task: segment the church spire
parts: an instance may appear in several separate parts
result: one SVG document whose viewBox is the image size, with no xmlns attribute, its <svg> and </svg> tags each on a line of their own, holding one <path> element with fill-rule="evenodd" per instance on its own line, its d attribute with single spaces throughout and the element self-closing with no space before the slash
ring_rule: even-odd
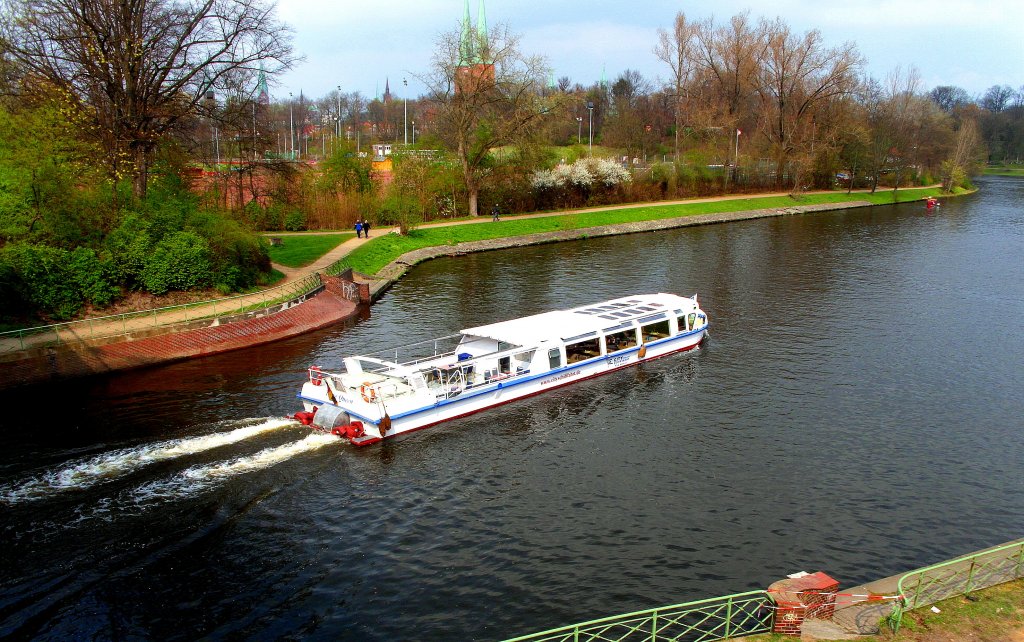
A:
<svg viewBox="0 0 1024 642">
<path fill-rule="evenodd" d="M 461 28 L 459 52 L 459 66 L 465 66 L 475 63 L 475 50 L 472 33 L 472 27 L 469 4 L 469 0 L 465 0 L 464 15 Z"/>
<path fill-rule="evenodd" d="M 485 0 L 480 0 L 478 10 L 476 32 L 477 41 L 476 62 L 481 63 L 487 63 L 490 56 L 488 51 L 489 45 L 488 31 L 486 19 Z"/>
</svg>

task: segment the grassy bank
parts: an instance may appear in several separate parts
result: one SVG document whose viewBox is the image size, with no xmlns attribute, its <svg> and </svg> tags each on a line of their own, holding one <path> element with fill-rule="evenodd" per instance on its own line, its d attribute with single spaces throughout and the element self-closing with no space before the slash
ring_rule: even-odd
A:
<svg viewBox="0 0 1024 642">
<path fill-rule="evenodd" d="M 960 596 L 935 604 L 940 613 L 933 612 L 929 606 L 905 613 L 900 631 L 894 634 L 884 628 L 879 635 L 857 637 L 858 642 L 946 642 L 954 640 L 976 640 L 980 642 L 1024 642 L 1024 580 L 1017 580 L 972 593 L 970 598 Z M 795 639 L 779 635 L 759 635 L 743 638 L 744 642 L 786 642 Z"/>
<path fill-rule="evenodd" d="M 866 201 L 878 204 L 919 200 L 927 196 L 942 196 L 939 188 L 901 189 L 894 195 L 892 191 L 848 194 L 844 192 L 804 195 L 798 199 L 788 196 L 750 198 L 704 202 L 668 204 L 613 209 L 585 212 L 572 212 L 559 216 L 523 219 L 507 218 L 499 222 L 416 229 L 406 236 L 390 234 L 377 238 L 355 250 L 343 260 L 343 265 L 365 274 L 374 275 L 386 265 L 406 252 L 427 247 L 566 230 L 573 230 L 607 225 L 685 217 L 694 215 L 792 207 L 802 205 Z"/>
<path fill-rule="evenodd" d="M 293 268 L 299 268 L 310 264 L 354 235 L 353 233 L 339 233 L 326 235 L 299 235 L 279 236 L 281 244 L 271 246 L 269 252 L 271 261 L 278 264 Z"/>
<path fill-rule="evenodd" d="M 1014 165 L 990 166 L 986 167 L 983 171 L 983 175 L 1007 176 L 1024 178 L 1024 165 L 1012 164 Z"/>
</svg>

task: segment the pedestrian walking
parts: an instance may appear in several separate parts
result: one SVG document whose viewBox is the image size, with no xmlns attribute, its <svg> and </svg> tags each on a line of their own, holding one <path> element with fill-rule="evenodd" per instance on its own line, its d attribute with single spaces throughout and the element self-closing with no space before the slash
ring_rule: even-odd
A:
<svg viewBox="0 0 1024 642">
<path fill-rule="evenodd" d="M 370 230 L 371 226 L 369 221 L 364 219 L 363 222 L 363 227 L 364 233 L 366 238 L 369 238 L 370 234 Z"/>
<path fill-rule="evenodd" d="M 361 220 L 357 219 L 355 223 L 354 228 L 357 234 L 357 238 L 362 238 L 362 234 L 363 226 Z"/>
<path fill-rule="evenodd" d="M 492 221 L 498 221 L 500 220 L 499 215 L 499 208 L 497 204 L 493 204 L 491 212 L 492 216 Z"/>
</svg>

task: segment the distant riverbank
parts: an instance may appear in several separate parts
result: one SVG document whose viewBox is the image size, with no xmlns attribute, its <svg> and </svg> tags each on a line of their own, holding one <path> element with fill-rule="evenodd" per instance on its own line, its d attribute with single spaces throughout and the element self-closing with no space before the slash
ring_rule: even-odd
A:
<svg viewBox="0 0 1024 642">
<path fill-rule="evenodd" d="M 547 243 L 662 230 L 688 226 L 915 201 L 930 197 L 950 197 L 935 187 L 888 192 L 814 193 L 795 198 L 788 195 L 732 198 L 728 197 L 693 201 L 583 210 L 555 215 L 533 215 L 498 221 L 474 220 L 461 224 L 431 225 L 414 230 L 408 235 L 390 234 L 379 237 L 353 250 L 336 264 L 351 268 L 369 277 L 372 296 L 376 298 L 414 265 L 436 257 Z"/>
</svg>

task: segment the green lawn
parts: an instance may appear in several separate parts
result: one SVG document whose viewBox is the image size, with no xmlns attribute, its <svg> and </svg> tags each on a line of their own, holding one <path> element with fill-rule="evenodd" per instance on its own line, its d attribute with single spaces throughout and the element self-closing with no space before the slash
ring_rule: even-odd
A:
<svg viewBox="0 0 1024 642">
<path fill-rule="evenodd" d="M 372 276 L 393 260 L 407 252 L 427 247 L 564 230 L 572 230 L 614 224 L 675 218 L 701 214 L 790 207 L 800 205 L 847 202 L 857 200 L 881 204 L 919 200 L 927 196 L 942 196 L 939 188 L 917 189 L 902 189 L 897 192 L 895 202 L 892 191 L 848 194 L 844 192 L 805 195 L 798 199 L 787 196 L 751 198 L 699 203 L 688 203 L 613 209 L 599 212 L 569 213 L 560 216 L 526 219 L 507 218 L 497 222 L 418 229 L 405 236 L 391 234 L 379 237 L 356 249 L 344 259 L 343 265 Z"/>
<path fill-rule="evenodd" d="M 1014 165 L 993 166 L 989 166 L 984 169 L 983 174 L 988 175 L 1008 176 L 1019 177 L 1024 177 L 1024 165 Z"/>
<path fill-rule="evenodd" d="M 281 246 L 270 246 L 270 255 L 271 261 L 288 267 L 295 268 L 303 267 L 310 264 L 351 237 L 353 233 L 338 233 L 336 234 L 314 235 L 282 235 L 276 238 L 281 238 Z"/>
</svg>

